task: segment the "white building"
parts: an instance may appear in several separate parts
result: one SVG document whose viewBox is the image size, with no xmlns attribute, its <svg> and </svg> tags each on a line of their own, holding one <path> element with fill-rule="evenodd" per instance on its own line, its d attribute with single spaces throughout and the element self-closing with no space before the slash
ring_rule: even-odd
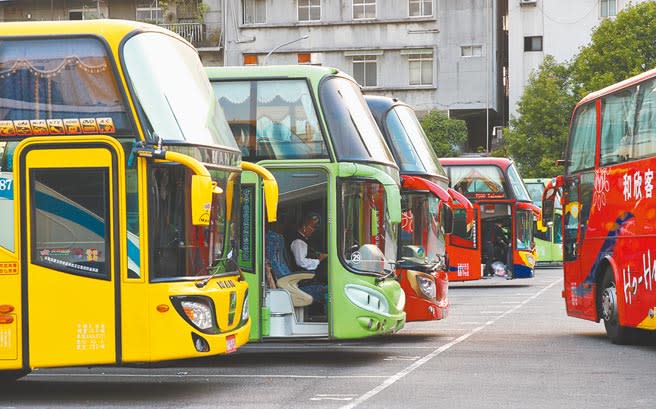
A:
<svg viewBox="0 0 656 409">
<path fill-rule="evenodd" d="M 502 75 L 506 55 L 501 45 L 505 44 L 505 34 L 501 30 L 506 0 L 225 0 L 224 61 L 226 65 L 257 64 L 261 65 L 309 63 L 335 67 L 351 75 L 362 85 L 367 93 L 397 97 L 414 107 L 420 114 L 433 109 L 448 110 L 451 117 L 466 119 L 469 131 L 469 149 L 487 145 L 486 136 L 494 126 L 502 124 L 505 114 Z"/>
<path fill-rule="evenodd" d="M 509 68 L 508 78 L 509 112 L 511 116 L 516 116 L 517 103 L 522 94 L 531 72 L 539 68 L 546 55 L 553 55 L 559 63 L 569 61 L 578 54 L 580 47 L 589 44 L 592 31 L 604 18 L 612 18 L 631 3 L 636 4 L 646 0 L 509 0 L 507 25 L 509 42 L 508 48 Z"/>
</svg>

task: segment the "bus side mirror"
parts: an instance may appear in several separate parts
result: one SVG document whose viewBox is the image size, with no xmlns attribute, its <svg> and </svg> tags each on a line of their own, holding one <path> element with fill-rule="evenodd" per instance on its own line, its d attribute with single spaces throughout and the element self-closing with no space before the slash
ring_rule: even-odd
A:
<svg viewBox="0 0 656 409">
<path fill-rule="evenodd" d="M 556 200 L 559 189 L 563 186 L 564 180 L 563 176 L 557 176 L 557 177 L 548 182 L 543 192 L 542 197 L 542 215 L 543 223 L 546 225 L 553 222 L 555 201 Z"/>
<path fill-rule="evenodd" d="M 441 221 L 443 230 L 445 234 L 449 234 L 453 232 L 453 213 L 451 208 L 443 204 L 442 207 L 442 216 Z"/>
<path fill-rule="evenodd" d="M 194 174 L 191 181 L 191 200 L 192 224 L 205 226 L 209 225 L 211 212 L 212 200 L 213 193 L 220 193 L 221 189 L 217 187 L 215 182 L 213 182 L 210 176 Z"/>
</svg>

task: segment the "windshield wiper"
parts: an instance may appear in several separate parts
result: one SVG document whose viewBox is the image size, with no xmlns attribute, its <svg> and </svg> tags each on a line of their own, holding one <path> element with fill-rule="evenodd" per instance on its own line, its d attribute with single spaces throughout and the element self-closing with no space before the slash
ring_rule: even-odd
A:
<svg viewBox="0 0 656 409">
<path fill-rule="evenodd" d="M 223 258 L 215 259 L 215 265 L 206 267 L 205 271 L 209 272 L 208 276 L 196 282 L 195 284 L 197 288 L 201 288 L 207 285 L 207 284 L 212 278 L 225 272 L 225 263 L 229 260 L 228 256 Z"/>
</svg>

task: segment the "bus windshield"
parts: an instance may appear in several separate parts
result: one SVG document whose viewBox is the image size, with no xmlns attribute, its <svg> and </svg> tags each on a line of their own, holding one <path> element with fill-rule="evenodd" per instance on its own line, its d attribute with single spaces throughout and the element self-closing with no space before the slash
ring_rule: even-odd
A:
<svg viewBox="0 0 656 409">
<path fill-rule="evenodd" d="M 204 276 L 212 274 L 235 274 L 238 270 L 235 247 L 236 241 L 234 235 L 239 224 L 238 215 L 238 200 L 232 200 L 230 212 L 226 207 L 225 194 L 215 195 L 212 204 L 212 215 L 209 226 L 193 226 L 190 215 L 190 201 L 191 171 L 180 165 L 163 164 L 151 167 L 148 176 L 151 188 L 149 194 L 149 217 L 150 243 L 154 250 L 151 262 L 153 266 L 151 279 L 169 279 Z M 235 190 L 240 185 L 235 182 L 238 174 L 223 170 L 209 169 L 212 177 L 225 192 L 231 192 L 233 198 L 240 196 Z"/>
<path fill-rule="evenodd" d="M 450 168 L 450 179 L 454 189 L 465 195 L 466 197 L 474 199 L 491 198 L 500 199 L 507 198 L 507 193 L 504 187 L 504 177 L 500 168 L 493 165 L 482 165 L 478 166 L 454 166 Z"/>
<path fill-rule="evenodd" d="M 428 143 L 428 138 L 425 133 L 414 112 L 410 107 L 400 105 L 393 108 L 387 115 L 385 121 L 389 131 L 390 143 L 393 147 L 392 149 L 398 156 L 397 164 L 398 164 L 402 173 L 413 172 L 432 175 L 446 175 L 433 149 Z"/>
<path fill-rule="evenodd" d="M 147 118 L 145 131 L 151 143 L 157 143 L 159 138 L 166 142 L 191 143 L 212 146 L 218 145 L 233 150 L 239 150 L 222 111 L 215 99 L 214 94 L 194 49 L 184 43 L 164 34 L 151 32 L 138 34 L 127 40 L 123 48 L 123 57 L 126 69 L 140 106 Z"/>
<path fill-rule="evenodd" d="M 432 267 L 441 260 L 441 255 L 445 254 L 445 237 L 440 224 L 439 217 L 440 200 L 432 194 L 427 192 L 419 192 L 415 193 L 405 192 L 402 197 L 402 205 L 403 213 L 400 233 L 400 258 L 403 262 L 402 267 L 407 268 L 412 268 L 416 266 Z"/>
<path fill-rule="evenodd" d="M 385 196 L 385 187 L 381 183 L 366 179 L 347 179 L 341 182 L 341 208 L 342 214 L 340 218 L 341 244 L 341 255 L 349 268 L 356 272 L 369 273 L 388 273 L 394 270 L 397 251 L 397 226 L 390 224 L 387 215 L 387 206 Z"/>
<path fill-rule="evenodd" d="M 394 160 L 374 119 L 356 83 L 342 77 L 333 77 L 322 82 L 320 86 L 320 98 L 337 156 L 338 161 L 375 162 L 394 165 Z"/>
<path fill-rule="evenodd" d="M 303 79 L 239 81 L 213 82 L 212 86 L 220 104 L 224 111 L 233 133 L 237 139 L 244 159 L 255 162 L 267 159 L 317 159 L 328 158 L 328 153 L 307 81 Z"/>
<path fill-rule="evenodd" d="M 516 200 L 530 202 L 531 198 L 527 191 L 525 186 L 521 179 L 517 170 L 513 162 L 508 168 L 507 172 L 510 183 Z"/>
</svg>

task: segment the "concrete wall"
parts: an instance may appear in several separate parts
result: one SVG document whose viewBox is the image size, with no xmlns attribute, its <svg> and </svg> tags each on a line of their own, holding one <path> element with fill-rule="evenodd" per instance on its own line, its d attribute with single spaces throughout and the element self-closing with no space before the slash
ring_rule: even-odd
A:
<svg viewBox="0 0 656 409">
<path fill-rule="evenodd" d="M 591 33 L 603 19 L 600 15 L 600 0 L 537 0 L 535 5 L 520 5 L 520 0 L 510 0 L 508 12 L 509 38 L 509 109 L 512 116 L 517 116 L 517 103 L 529 78 L 530 74 L 540 66 L 546 55 L 553 55 L 558 62 L 571 61 L 578 53 L 580 47 L 587 45 L 590 41 Z M 524 36 L 543 36 L 543 51 L 524 52 Z M 617 13 L 629 5 L 630 0 L 617 0 Z M 633 4 L 650 0 L 633 0 Z"/>
</svg>

